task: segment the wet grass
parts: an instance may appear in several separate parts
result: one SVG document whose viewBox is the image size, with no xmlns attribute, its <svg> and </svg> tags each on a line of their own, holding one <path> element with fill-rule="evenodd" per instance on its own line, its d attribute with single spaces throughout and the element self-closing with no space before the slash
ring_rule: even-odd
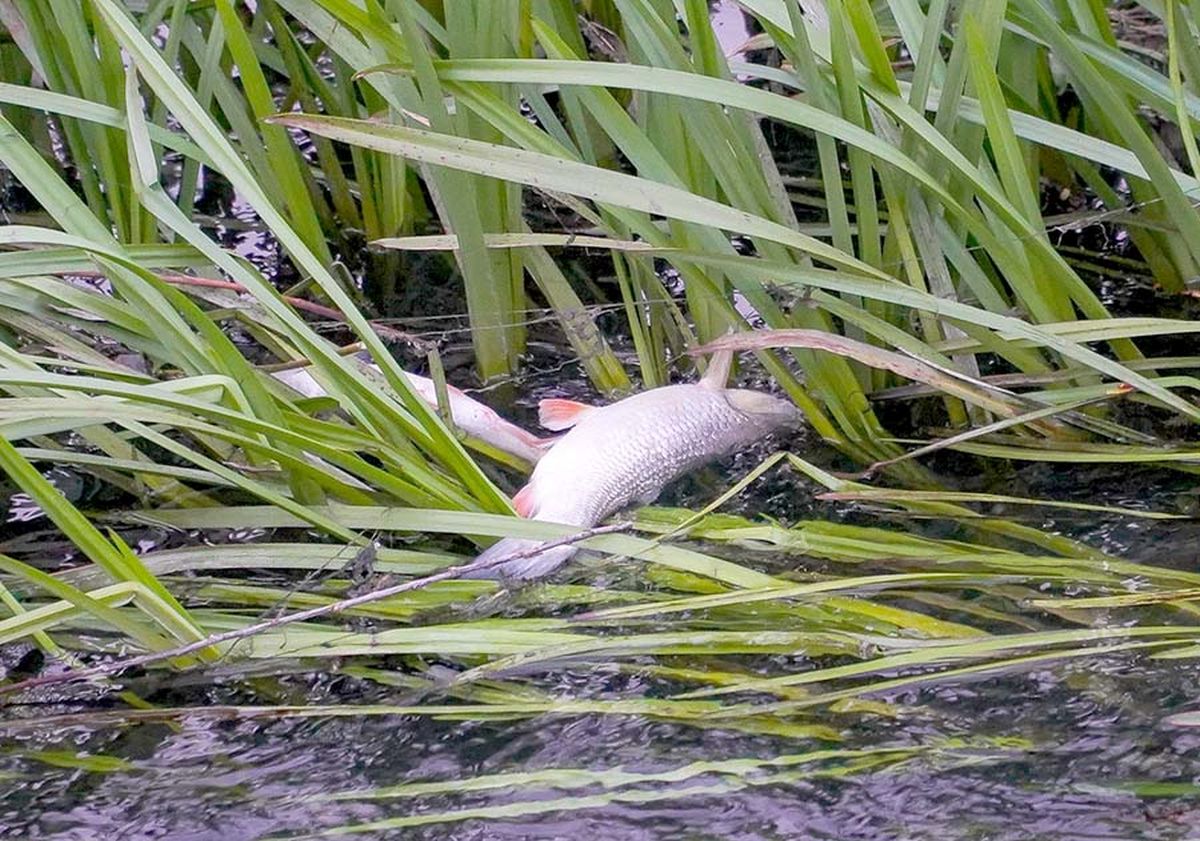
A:
<svg viewBox="0 0 1200 841">
<path fill-rule="evenodd" d="M 1196 191 L 1200 5 L 1101 4 L 845 2 L 807 18 L 796 1 L 741 3 L 756 25 L 753 64 L 716 42 L 706 2 L 362 3 L 302 0 L 70 4 L 0 0 L 0 156 L 8 188 L 31 197 L 18 223 L 0 225 L 0 469 L 65 545 L 8 536 L 0 542 L 0 645 L 39 651 L 54 667 L 0 684 L 13 730 L 196 717 L 409 716 L 496 722 L 538 717 L 623 716 L 794 739 L 803 749 L 777 757 L 684 765 L 658 775 L 562 768 L 531 776 L 477 776 L 469 786 L 569 792 L 567 796 L 344 828 L 368 833 L 426 822 L 509 817 L 779 784 L 806 774 L 847 775 L 933 753 L 954 762 L 955 745 L 837 749 L 852 721 L 904 716 L 895 691 L 1124 653 L 1170 661 L 1200 652 L 1200 573 L 1139 563 L 1039 525 L 1054 513 L 1173 524 L 1192 512 L 952 488 L 941 465 L 1098 464 L 1196 472 L 1194 321 L 1115 310 L 1077 251 L 1055 247 L 1065 228 L 1102 224 L 1126 249 L 1083 258 L 1118 278 L 1181 297 L 1200 260 Z M 499 536 L 570 539 L 572 529 L 514 518 L 509 498 L 529 468 L 456 431 L 409 388 L 396 355 L 443 380 L 442 347 L 372 318 L 364 287 L 420 296 L 421 276 L 362 277 L 393 253 L 438 255 L 461 286 L 476 376 L 500 382 L 526 360 L 536 308 L 597 393 L 607 397 L 691 375 L 703 343 L 755 353 L 746 370 L 794 399 L 813 429 L 811 452 L 778 452 L 679 508 L 632 512 L 628 530 L 587 537 L 592 555 L 549 583 L 514 588 L 438 575 Z M 224 244 L 196 204 L 214 183 L 230 190 L 289 268 L 278 278 Z M 780 476 L 787 493 L 840 504 L 845 518 L 733 516 L 726 506 Z M 355 687 L 341 703 L 280 703 L 291 679 L 334 675 Z M 1137 10 L 1160 17 L 1165 53 L 1118 41 L 1113 24 Z M 329 396 L 305 399 L 269 376 L 283 365 L 306 366 Z M 236 703 L 177 704 L 172 687 L 237 685 Z M 85 474 L 104 489 L 100 505 L 66 498 L 54 477 Z M 123 768 L 58 752 L 34 758 L 99 773 Z M 644 680 L 562 687 L 566 674 L 637 675 Z M 766 140 L 801 135 L 814 169 L 796 172 L 797 148 Z M 371 793 L 376 799 L 438 793 L 430 783 Z M 89 710 L 81 675 L 100 685 L 109 708 Z M 372 380 L 347 355 L 366 348 L 383 370 Z M 1050 213 L 1043 186 L 1074 197 L 1070 211 Z M 58 717 L 28 713 L 45 701 L 81 702 Z M 574 264 L 581 250 L 604 277 L 581 279 Z M 139 669 L 87 668 L 140 656 Z M 407 590 L 342 605 L 391 584 Z"/>
</svg>

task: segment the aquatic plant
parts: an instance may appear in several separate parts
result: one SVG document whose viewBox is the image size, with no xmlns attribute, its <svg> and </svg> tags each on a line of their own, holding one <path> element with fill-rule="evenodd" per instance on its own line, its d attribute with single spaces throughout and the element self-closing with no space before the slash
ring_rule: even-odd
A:
<svg viewBox="0 0 1200 841">
<path fill-rule="evenodd" d="M 881 691 L 1120 650 L 1194 657 L 1197 574 L 1137 564 L 1022 522 L 1010 512 L 1029 505 L 1151 519 L 1176 515 L 1005 495 L 947 493 L 920 460 L 946 449 L 981 459 L 1153 464 L 1194 472 L 1200 451 L 1164 438 L 1196 421 L 1197 356 L 1162 355 L 1166 340 L 1200 330 L 1188 319 L 1110 313 L 1097 279 L 1136 276 L 1180 307 L 1200 259 L 1197 152 L 1200 4 L 1145 4 L 1162 19 L 1165 48 L 1130 50 L 1098 3 L 742 0 L 760 33 L 728 56 L 701 0 L 491 0 L 485 4 L 318 0 L 0 1 L 0 154 L 10 208 L 0 236 L 0 468 L 57 532 L 0 541 L 0 644 L 25 641 L 74 667 L 133 650 L 158 658 L 140 665 L 255 675 L 328 670 L 417 698 L 408 705 L 314 707 L 296 714 L 393 714 L 494 718 L 618 713 L 836 742 L 838 715 L 896 715 Z M 626 532 L 589 535 L 586 545 L 609 558 L 579 565 L 572 580 L 496 596 L 494 583 L 446 579 L 340 608 L 372 573 L 412 581 L 470 557 L 494 535 L 569 539 L 571 530 L 514 519 L 508 499 L 525 467 L 457 434 L 407 386 L 391 350 L 402 344 L 444 385 L 436 344 L 363 312 L 423 283 L 411 255 L 441 253 L 460 281 L 478 376 L 495 381 L 520 366 L 532 309 L 542 306 L 598 392 L 663 385 L 703 342 L 747 348 L 858 480 L 780 453 L 700 512 L 646 509 Z M 768 471 L 788 469 L 828 499 L 871 506 L 876 525 L 806 517 L 788 525 L 715 513 L 720 504 Z M 667 689 L 602 698 L 551 691 L 548 674 L 603 665 Z M 909 450 L 875 414 L 885 400 L 914 400 L 941 436 Z M 1131 256 L 1085 254 L 1058 241 L 1091 224 L 1129 239 Z M 268 375 L 284 365 L 306 365 L 330 396 L 302 399 Z M 270 273 L 226 239 L 240 225 L 280 252 Z M 611 284 L 580 283 L 570 262 L 579 248 L 611 267 Z M 101 503 L 65 497 L 55 482 L 69 471 L 102 484 Z M 237 221 L 200 211 L 205 188 L 236 195 Z M 1139 611 L 1140 625 L 1092 623 L 1108 610 Z M 371 380 L 348 355 L 369 350 L 385 381 Z M 330 609 L 308 622 L 269 620 L 302 609 Z M 1138 402 L 1148 424 L 1110 408 Z M 926 519 L 944 523 L 951 536 L 921 534 Z M 136 671 L 103 674 L 137 690 Z M 1047 216 L 1044 193 L 1072 210 Z M 624 319 L 606 336 L 599 313 Z"/>
</svg>

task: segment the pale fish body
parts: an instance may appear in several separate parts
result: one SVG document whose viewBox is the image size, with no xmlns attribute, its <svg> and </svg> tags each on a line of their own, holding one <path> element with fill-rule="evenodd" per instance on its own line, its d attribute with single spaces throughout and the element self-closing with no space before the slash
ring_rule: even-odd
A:
<svg viewBox="0 0 1200 841">
<path fill-rule="evenodd" d="M 575 425 L 537 465 L 527 486 L 513 500 L 521 516 L 587 529 L 632 503 L 647 504 L 655 500 L 669 482 L 713 460 L 751 444 L 773 430 L 798 423 L 799 413 L 793 404 L 764 393 L 705 384 L 667 386 L 645 392 L 604 407 L 588 407 L 566 401 L 543 401 L 544 423 L 552 428 Z M 575 551 L 574 546 L 561 546 L 490 568 L 492 575 L 505 578 L 532 578 L 545 575 L 566 561 Z M 539 541 L 507 538 L 490 547 L 479 558 L 483 563 L 537 548 Z"/>
<path fill-rule="evenodd" d="M 447 385 L 450 413 L 455 425 L 470 436 L 532 464 L 538 462 L 555 439 L 541 438 L 504 419 L 491 408 L 473 399 L 455 387 Z M 328 393 L 305 368 L 274 372 L 273 377 L 306 397 L 324 397 Z M 436 388 L 432 379 L 405 371 L 405 376 L 411 388 L 427 403 L 436 408 L 437 404 Z M 382 373 L 376 364 L 364 364 L 365 368 L 382 378 Z"/>
</svg>

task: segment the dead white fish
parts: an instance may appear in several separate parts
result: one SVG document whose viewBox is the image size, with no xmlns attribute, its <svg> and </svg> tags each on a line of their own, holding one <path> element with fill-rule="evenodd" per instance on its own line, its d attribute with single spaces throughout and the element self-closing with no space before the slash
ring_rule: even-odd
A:
<svg viewBox="0 0 1200 841">
<path fill-rule="evenodd" d="M 506 420 L 491 408 L 469 397 L 459 389 L 447 385 L 450 413 L 454 424 L 470 436 L 532 464 L 537 463 L 557 439 L 539 437 Z M 275 378 L 306 397 L 322 397 L 328 394 L 307 369 L 299 368 L 272 372 Z M 405 376 L 411 388 L 426 402 L 436 408 L 437 404 L 436 388 L 432 379 L 405 371 Z M 363 363 L 363 367 L 382 378 L 381 370 L 373 363 Z"/>
<path fill-rule="evenodd" d="M 539 462 L 528 483 L 513 499 L 520 516 L 589 529 L 630 503 L 650 504 L 672 480 L 717 458 L 751 444 L 776 429 L 798 425 L 801 415 L 792 403 L 758 391 L 725 388 L 732 354 L 728 352 L 715 356 L 705 377 L 699 383 L 656 388 L 600 408 L 565 400 L 545 400 L 540 403 L 543 426 L 556 430 L 571 428 Z M 546 575 L 575 554 L 574 546 L 561 546 L 478 571 L 479 576 L 524 579 Z M 477 561 L 493 563 L 513 554 L 533 551 L 541 542 L 507 537 L 486 550 Z"/>
</svg>

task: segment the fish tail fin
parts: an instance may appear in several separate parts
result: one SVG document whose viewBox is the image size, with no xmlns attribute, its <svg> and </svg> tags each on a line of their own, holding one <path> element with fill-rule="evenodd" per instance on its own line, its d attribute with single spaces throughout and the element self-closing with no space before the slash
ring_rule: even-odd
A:
<svg viewBox="0 0 1200 841">
<path fill-rule="evenodd" d="M 541 546 L 544 541 L 516 538 L 504 538 L 483 552 L 475 560 L 476 564 L 489 564 L 489 566 L 466 573 L 463 578 L 529 580 L 547 575 L 567 561 L 576 551 L 576 547 L 570 545 L 558 546 L 505 562 L 504 558 L 514 555 L 529 553 Z"/>
</svg>

